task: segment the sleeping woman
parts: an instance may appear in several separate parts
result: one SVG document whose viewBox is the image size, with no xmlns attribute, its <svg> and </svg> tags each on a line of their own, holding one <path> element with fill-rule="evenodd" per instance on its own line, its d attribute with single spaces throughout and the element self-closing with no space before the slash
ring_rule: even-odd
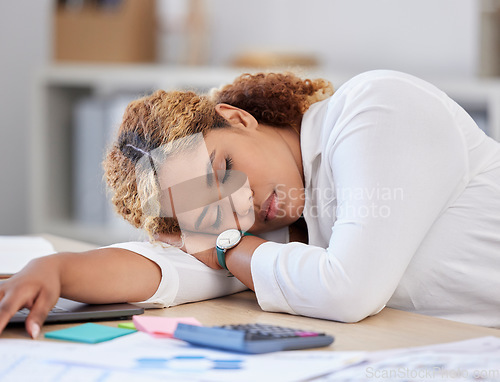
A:
<svg viewBox="0 0 500 382">
<path fill-rule="evenodd" d="M 121 243 L 83 253 L 59 253 L 34 260 L 0 287 L 0 331 L 19 308 L 30 308 L 26 329 L 35 339 L 46 315 L 60 296 L 91 303 L 134 302 L 149 307 L 164 307 L 225 295 L 247 289 L 254 290 L 261 309 L 352 323 L 379 312 L 384 306 L 485 326 L 500 327 L 500 144 L 485 135 L 462 108 L 436 87 L 411 75 L 390 71 L 372 71 L 357 75 L 334 92 L 331 84 L 324 79 L 305 80 L 289 73 L 262 73 L 241 75 L 234 82 L 206 94 L 184 91 L 159 91 L 128 104 L 118 134 L 103 163 L 117 212 L 128 222 L 149 232 L 150 241 Z"/>
</svg>

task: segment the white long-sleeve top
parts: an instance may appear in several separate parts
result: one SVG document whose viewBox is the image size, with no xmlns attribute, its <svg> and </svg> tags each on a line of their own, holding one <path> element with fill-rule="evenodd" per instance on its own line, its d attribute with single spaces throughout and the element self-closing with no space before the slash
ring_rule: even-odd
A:
<svg viewBox="0 0 500 382">
<path fill-rule="evenodd" d="M 500 327 L 500 162 L 500 145 L 484 134 L 464 110 L 437 88 L 410 75 L 389 71 L 373 71 L 356 76 L 341 87 L 327 100 L 314 104 L 304 115 L 301 133 L 301 144 L 306 193 L 304 216 L 308 227 L 309 244 L 267 242 L 258 247 L 252 258 L 251 268 L 257 299 L 262 309 L 347 322 L 357 321 L 376 313 L 386 306 L 481 325 Z M 148 244 L 137 244 L 135 250 L 160 264 L 164 276 L 159 289 L 150 301 L 165 306 L 222 295 L 244 289 L 241 283 L 219 271 L 210 270 L 186 255 L 165 256 Z M 122 248 L 130 249 L 130 244 L 121 244 Z"/>
</svg>

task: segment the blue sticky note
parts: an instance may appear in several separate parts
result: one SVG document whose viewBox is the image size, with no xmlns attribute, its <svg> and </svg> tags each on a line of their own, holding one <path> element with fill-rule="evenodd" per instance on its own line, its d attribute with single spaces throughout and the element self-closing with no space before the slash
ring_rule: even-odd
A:
<svg viewBox="0 0 500 382">
<path fill-rule="evenodd" d="M 118 337 L 136 332 L 136 330 L 118 328 L 91 323 L 88 323 L 76 326 L 65 329 L 49 332 L 44 335 L 47 338 L 79 342 L 90 343 L 97 343 L 110 340 Z"/>
</svg>

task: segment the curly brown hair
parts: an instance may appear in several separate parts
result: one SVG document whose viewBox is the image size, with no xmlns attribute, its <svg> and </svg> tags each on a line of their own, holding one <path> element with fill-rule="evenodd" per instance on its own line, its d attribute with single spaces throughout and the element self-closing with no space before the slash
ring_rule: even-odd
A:
<svg viewBox="0 0 500 382">
<path fill-rule="evenodd" d="M 240 75 L 233 83 L 211 91 L 209 95 L 197 94 L 191 91 L 157 91 L 152 94 L 133 101 L 127 106 L 115 141 L 109 148 L 103 164 L 107 183 L 112 193 L 112 201 L 118 214 L 134 226 L 146 230 L 152 240 L 157 233 L 169 233 L 181 231 L 175 217 L 161 217 L 157 214 L 145 213 L 143 194 L 156 201 L 159 192 L 154 174 L 154 166 L 143 169 L 142 180 L 138 183 L 138 163 L 145 155 L 151 158 L 151 152 L 177 140 L 199 133 L 205 135 L 213 129 L 229 127 L 227 121 L 216 112 L 215 106 L 220 103 L 226 103 L 249 112 L 259 123 L 282 128 L 291 127 L 298 131 L 304 113 L 312 103 L 325 99 L 334 93 L 330 82 L 322 79 L 304 80 L 291 73 L 259 73 Z"/>
<path fill-rule="evenodd" d="M 244 110 L 249 113 L 260 123 L 278 127 L 287 127 L 291 126 L 297 130 L 300 126 L 303 115 L 310 105 L 334 94 L 332 84 L 324 79 L 304 80 L 291 73 L 258 73 L 256 74 L 244 74 L 238 77 L 232 84 L 226 85 L 220 89 L 212 91 L 212 95 L 216 103 L 226 103 Z"/>
</svg>

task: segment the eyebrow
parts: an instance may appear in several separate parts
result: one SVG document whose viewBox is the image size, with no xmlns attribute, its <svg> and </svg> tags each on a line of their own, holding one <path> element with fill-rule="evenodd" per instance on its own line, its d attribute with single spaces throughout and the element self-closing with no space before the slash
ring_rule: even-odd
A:
<svg viewBox="0 0 500 382">
<path fill-rule="evenodd" d="M 216 154 L 215 148 L 211 153 L 209 159 L 210 157 L 210 160 L 207 164 L 207 174 L 206 179 L 207 187 L 209 188 L 212 186 L 213 182 L 213 164 Z M 202 211 L 200 215 L 196 221 L 194 226 L 197 231 L 208 211 L 209 206 L 205 206 Z"/>
</svg>

